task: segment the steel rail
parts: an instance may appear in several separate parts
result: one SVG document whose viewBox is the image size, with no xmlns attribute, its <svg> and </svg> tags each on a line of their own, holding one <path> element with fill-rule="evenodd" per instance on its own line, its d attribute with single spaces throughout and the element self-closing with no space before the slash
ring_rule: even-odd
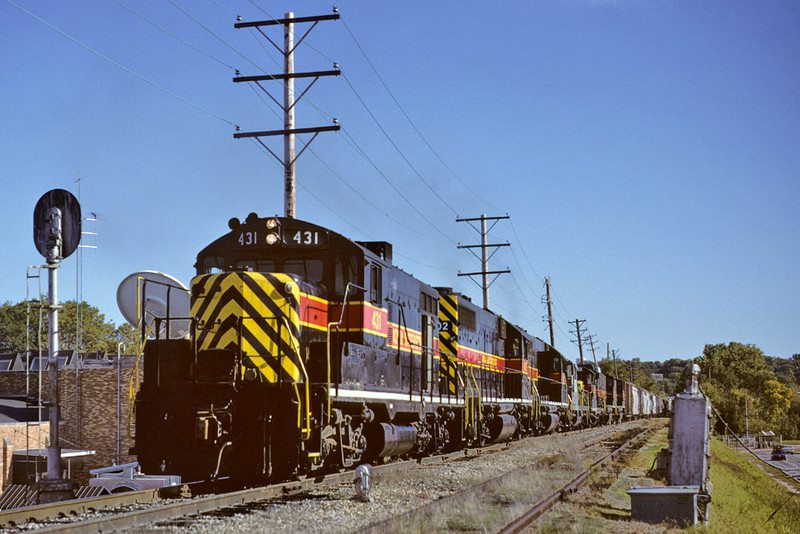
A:
<svg viewBox="0 0 800 534">
<path fill-rule="evenodd" d="M 146 489 L 83 499 L 78 499 L 0 511 L 0 527 L 6 527 L 30 521 L 39 521 L 54 517 L 72 516 L 105 508 L 114 508 L 127 505 L 151 502 L 161 496 L 159 489 Z"/>
<path fill-rule="evenodd" d="M 477 485 L 438 499 L 418 508 L 380 522 L 369 525 L 357 531 L 356 534 L 378 534 L 397 530 L 395 522 L 400 521 L 412 515 L 423 515 L 432 516 L 443 510 L 450 509 L 455 501 L 463 501 L 470 497 L 492 491 L 494 489 L 502 486 L 511 475 L 516 476 L 531 474 L 540 469 L 542 465 L 538 462 L 523 467 L 488 480 Z M 607 436 L 602 436 L 575 448 L 576 451 L 582 451 L 609 439 Z M 639 433 L 636 437 L 643 435 Z"/>
<path fill-rule="evenodd" d="M 554 506 L 567 495 L 576 491 L 582 487 L 586 482 L 590 474 L 600 467 L 604 466 L 616 458 L 637 440 L 646 434 L 653 431 L 657 427 L 651 427 L 646 429 L 634 436 L 593 464 L 590 467 L 560 489 L 541 501 L 524 514 L 499 531 L 499 534 L 517 534 L 521 532 Z"/>
<path fill-rule="evenodd" d="M 322 482 L 317 478 L 237 491 L 220 495 L 214 495 L 142 510 L 116 514 L 110 516 L 60 525 L 49 526 L 36 532 L 84 534 L 113 531 L 140 527 L 163 521 L 167 521 L 181 517 L 201 514 L 222 508 L 246 504 L 257 501 L 275 498 L 302 491 Z M 349 472 L 324 476 L 325 483 L 333 483 L 354 475 Z"/>
<path fill-rule="evenodd" d="M 36 532 L 83 534 L 90 534 L 135 528 L 188 516 L 201 514 L 224 508 L 293 495 L 321 485 L 329 485 L 353 480 L 354 471 L 340 472 L 267 486 L 236 491 L 219 495 L 213 495 L 141 510 L 119 513 L 103 517 L 46 526 Z M 13 510 L 0 514 L 0 525 L 18 525 L 27 521 L 40 521 L 60 517 L 76 516 L 83 513 L 122 506 L 129 504 L 150 502 L 159 497 L 158 489 L 139 491 L 88 499 L 68 501 Z M 373 473 L 385 473 L 401 470 L 413 466 L 444 462 L 454 458 L 476 457 L 480 454 L 478 449 L 466 449 L 444 455 L 378 465 L 373 468 Z M 480 453 L 491 452 L 502 449 L 501 444 L 483 449 Z"/>
<path fill-rule="evenodd" d="M 169 504 L 150 509 L 111 514 L 107 517 L 74 521 L 70 523 L 43 526 L 38 532 L 98 533 L 137 527 L 190 515 L 206 513 L 217 509 L 277 498 L 298 493 L 320 485 L 328 485 L 354 478 L 353 470 L 345 472 L 314 476 L 301 480 L 197 498 L 187 501 Z M 0 527 L 16 526 L 31 521 L 44 521 L 62 517 L 73 517 L 90 512 L 100 512 L 133 504 L 142 504 L 154 501 L 164 495 L 164 490 L 174 491 L 175 487 L 135 491 L 84 499 L 79 499 L 10 510 L 0 512 Z M 530 436 L 517 441 L 500 443 L 474 449 L 468 448 L 445 454 L 377 465 L 372 468 L 375 474 L 392 472 L 419 465 L 430 465 L 445 462 L 455 458 L 474 457 L 518 447 L 530 440 L 534 440 L 539 436 Z M 600 438 L 584 446 L 585 448 L 605 439 Z M 584 430 L 574 430 L 563 434 L 580 433 Z"/>
</svg>

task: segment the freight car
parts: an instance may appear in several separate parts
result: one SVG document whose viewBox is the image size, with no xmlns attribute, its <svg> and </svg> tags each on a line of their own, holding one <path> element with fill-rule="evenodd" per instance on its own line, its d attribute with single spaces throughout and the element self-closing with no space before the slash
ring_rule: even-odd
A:
<svg viewBox="0 0 800 534">
<path fill-rule="evenodd" d="M 230 478 L 249 485 L 399 456 L 421 456 L 514 438 L 643 416 L 643 391 L 601 374 L 590 365 L 575 365 L 545 342 L 449 288 L 432 287 L 395 266 L 389 242 L 355 242 L 331 230 L 297 219 L 249 215 L 244 222 L 231 218 L 228 232 L 199 252 L 190 289 L 190 316 L 177 318 L 168 308 L 159 314 L 147 309 L 147 278 L 141 280 L 138 316 L 153 319 L 141 322 L 144 378 L 136 397 L 135 453 L 144 472 L 178 474 L 186 481 Z M 169 337 L 170 321 L 188 325 L 188 335 Z"/>
</svg>

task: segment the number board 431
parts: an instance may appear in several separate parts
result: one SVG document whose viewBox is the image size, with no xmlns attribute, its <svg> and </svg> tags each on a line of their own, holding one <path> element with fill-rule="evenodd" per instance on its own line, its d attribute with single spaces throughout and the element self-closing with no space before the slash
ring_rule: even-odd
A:
<svg viewBox="0 0 800 534">
<path fill-rule="evenodd" d="M 317 229 L 301 228 L 284 228 L 284 244 L 288 246 L 305 247 L 323 247 L 328 245 L 328 235 L 326 231 Z"/>
</svg>

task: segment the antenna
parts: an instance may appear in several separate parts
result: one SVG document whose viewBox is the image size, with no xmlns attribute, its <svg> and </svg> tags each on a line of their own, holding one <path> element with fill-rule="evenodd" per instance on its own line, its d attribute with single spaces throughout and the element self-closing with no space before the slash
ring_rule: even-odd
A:
<svg viewBox="0 0 800 534">
<path fill-rule="evenodd" d="M 82 365 L 83 337 L 83 324 L 84 316 L 82 287 L 83 289 L 83 248 L 97 249 L 97 223 L 98 217 L 96 213 L 92 212 L 90 217 L 81 217 L 81 239 L 76 251 L 76 314 L 75 318 L 76 324 L 74 350 L 76 392 L 80 390 L 80 374 Z M 76 405 L 75 414 L 75 442 L 80 446 L 82 439 L 82 433 L 83 425 L 81 419 L 83 412 L 80 405 L 82 401 L 82 395 L 76 393 L 75 400 Z M 80 204 L 82 178 L 79 172 L 79 178 L 75 181 L 78 185 L 78 200 Z M 86 231 L 84 222 L 94 222 L 93 231 Z M 93 237 L 93 244 L 87 244 L 83 241 L 85 236 Z"/>
</svg>

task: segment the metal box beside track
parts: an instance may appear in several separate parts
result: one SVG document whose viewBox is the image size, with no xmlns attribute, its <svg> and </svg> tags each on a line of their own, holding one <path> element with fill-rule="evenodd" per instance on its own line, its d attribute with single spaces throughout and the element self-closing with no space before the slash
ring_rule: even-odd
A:
<svg viewBox="0 0 800 534">
<path fill-rule="evenodd" d="M 670 521 L 674 521 L 683 527 L 694 526 L 698 521 L 698 496 L 700 492 L 700 486 L 670 486 L 666 487 L 643 487 L 631 488 L 627 491 L 631 498 L 631 520 L 656 524 Z"/>
</svg>

